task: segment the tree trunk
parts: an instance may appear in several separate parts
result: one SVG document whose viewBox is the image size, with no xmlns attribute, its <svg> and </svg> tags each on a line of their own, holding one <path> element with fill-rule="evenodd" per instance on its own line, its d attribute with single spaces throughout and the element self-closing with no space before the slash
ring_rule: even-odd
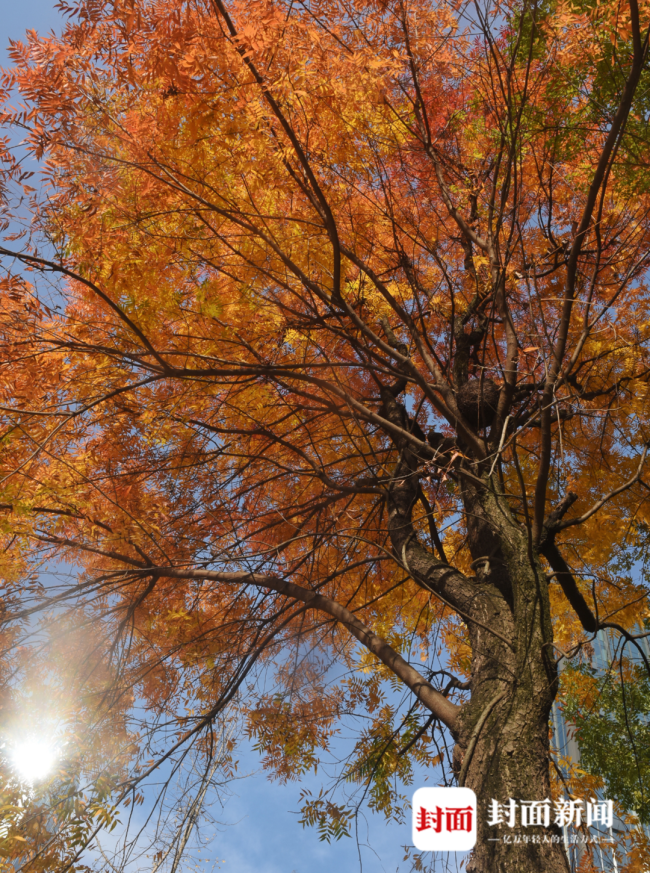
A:
<svg viewBox="0 0 650 873">
<path fill-rule="evenodd" d="M 478 805 L 477 844 L 468 866 L 468 873 L 568 873 L 568 861 L 558 827 L 546 827 L 522 826 L 518 811 L 514 829 L 507 822 L 491 827 L 488 822 L 492 798 L 501 803 L 550 799 L 549 715 L 557 687 L 557 670 L 552 647 L 552 635 L 546 575 L 524 529 L 515 522 L 503 497 L 495 489 L 478 494 L 474 487 L 465 489 L 464 496 L 470 548 L 476 569 L 475 594 L 468 624 L 472 650 L 471 700 L 461 709 L 456 753 L 461 781 L 476 792 Z"/>
<path fill-rule="evenodd" d="M 455 731 L 454 765 L 460 782 L 475 791 L 478 803 L 478 841 L 467 868 L 470 873 L 568 873 L 569 864 L 557 827 L 522 827 L 518 815 L 516 827 L 490 827 L 487 822 L 492 798 L 501 803 L 550 799 L 549 715 L 557 688 L 557 669 L 552 646 L 552 632 L 546 575 L 530 538 L 530 532 L 516 522 L 495 476 L 479 486 L 476 475 L 461 477 L 461 491 L 475 576 L 469 578 L 440 560 L 419 543 L 411 516 L 419 494 L 419 458 L 403 443 L 388 497 L 389 529 L 395 554 L 419 584 L 439 595 L 456 608 L 466 622 L 472 651 L 471 698 L 460 710 Z M 383 408 L 385 416 L 403 425 L 406 416 L 403 407 L 386 393 Z"/>
</svg>

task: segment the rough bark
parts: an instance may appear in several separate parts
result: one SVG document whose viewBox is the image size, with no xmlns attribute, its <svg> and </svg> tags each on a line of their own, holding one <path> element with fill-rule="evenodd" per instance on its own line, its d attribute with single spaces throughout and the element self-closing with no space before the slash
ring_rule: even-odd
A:
<svg viewBox="0 0 650 873">
<path fill-rule="evenodd" d="M 568 861 L 562 843 L 552 843 L 553 828 L 487 827 L 490 799 L 543 800 L 550 797 L 549 715 L 557 687 L 557 670 L 552 648 L 552 633 L 547 578 L 527 531 L 517 523 L 494 479 L 485 474 L 483 488 L 478 483 L 479 465 L 470 476 L 459 476 L 475 576 L 467 577 L 443 562 L 419 543 L 412 521 L 412 510 L 417 498 L 420 460 L 407 443 L 403 443 L 388 500 L 389 528 L 395 554 L 419 584 L 436 593 L 457 609 L 467 623 L 472 651 L 471 698 L 460 710 L 455 733 L 455 771 L 466 786 L 473 789 L 478 799 L 478 843 L 467 868 L 470 873 L 568 873 Z M 401 405 L 385 395 L 383 414 L 396 419 Z M 515 837 L 526 834 L 530 842 L 503 842 L 506 833 Z"/>
<path fill-rule="evenodd" d="M 479 808 L 477 846 L 468 868 L 469 873 L 555 871 L 566 873 L 569 864 L 562 843 L 551 843 L 551 828 L 487 827 L 489 800 L 543 800 L 550 797 L 549 755 L 549 717 L 557 686 L 557 670 L 552 651 L 552 632 L 546 575 L 528 541 L 527 533 L 515 523 L 503 498 L 493 490 L 478 494 L 472 487 L 465 490 L 466 516 L 474 521 L 469 526 L 471 556 L 480 559 L 493 541 L 494 558 L 478 569 L 475 585 L 478 592 L 471 615 L 512 642 L 510 646 L 470 621 L 469 630 L 473 652 L 470 702 L 460 711 L 458 745 L 462 756 L 471 751 L 471 742 L 480 726 L 470 761 L 463 761 L 465 784 L 476 792 Z M 524 836 L 540 842 L 503 843 L 503 835 Z M 482 715 L 501 692 L 505 695 L 494 704 L 481 726 Z"/>
</svg>

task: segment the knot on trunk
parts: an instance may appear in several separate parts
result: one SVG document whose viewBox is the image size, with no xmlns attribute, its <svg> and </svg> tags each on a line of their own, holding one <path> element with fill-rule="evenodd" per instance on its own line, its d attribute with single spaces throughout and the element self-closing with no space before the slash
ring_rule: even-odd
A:
<svg viewBox="0 0 650 873">
<path fill-rule="evenodd" d="M 499 388 L 492 379 L 472 379 L 460 388 L 456 396 L 457 407 L 468 423 L 477 429 L 488 427 L 494 420 L 497 410 L 499 395 Z"/>
</svg>

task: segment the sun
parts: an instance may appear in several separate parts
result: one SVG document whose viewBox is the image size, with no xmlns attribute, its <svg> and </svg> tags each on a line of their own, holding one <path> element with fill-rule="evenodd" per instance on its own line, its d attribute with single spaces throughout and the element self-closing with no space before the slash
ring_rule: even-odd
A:
<svg viewBox="0 0 650 873">
<path fill-rule="evenodd" d="M 53 769 L 57 759 L 57 755 L 54 745 L 46 740 L 35 738 L 31 738 L 16 744 L 10 752 L 14 768 L 21 780 L 30 784 L 41 780 L 47 776 Z"/>
</svg>

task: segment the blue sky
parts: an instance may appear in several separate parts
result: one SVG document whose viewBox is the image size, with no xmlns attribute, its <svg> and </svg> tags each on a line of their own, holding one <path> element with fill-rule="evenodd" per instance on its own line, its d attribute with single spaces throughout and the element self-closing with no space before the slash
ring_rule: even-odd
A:
<svg viewBox="0 0 650 873">
<path fill-rule="evenodd" d="M 401 863 L 404 855 L 403 845 L 410 843 L 410 826 L 386 823 L 382 817 L 371 816 L 360 822 L 360 841 L 373 847 L 359 850 L 354 839 L 344 839 L 332 845 L 319 842 L 316 831 L 303 829 L 298 823 L 300 788 L 305 786 L 317 795 L 321 784 L 319 778 L 309 778 L 306 783 L 284 786 L 268 782 L 264 775 L 257 773 L 230 786 L 235 793 L 223 808 L 213 807 L 214 818 L 224 823 L 211 843 L 204 863 L 197 867 L 189 863 L 185 869 L 209 871 L 217 861 L 216 870 L 237 873 L 353 873 L 360 870 L 376 873 L 394 873 L 399 868 L 406 872 L 411 865 Z M 0 21 L 0 64 L 5 67 L 9 62 L 6 50 L 9 40 L 22 38 L 27 28 L 45 33 L 60 26 L 61 18 L 54 8 L 54 0 L 3 0 Z M 244 750 L 240 760 L 240 773 L 259 772 L 260 764 L 255 752 Z"/>
<path fill-rule="evenodd" d="M 61 20 L 60 16 L 54 8 L 54 0 L 5 0 L 2 4 L 2 15 L 0 19 L 0 41 L 2 65 L 6 65 L 8 61 L 6 50 L 9 39 L 21 39 L 27 29 L 34 29 L 42 33 L 46 33 L 53 28 L 57 28 Z"/>
</svg>

